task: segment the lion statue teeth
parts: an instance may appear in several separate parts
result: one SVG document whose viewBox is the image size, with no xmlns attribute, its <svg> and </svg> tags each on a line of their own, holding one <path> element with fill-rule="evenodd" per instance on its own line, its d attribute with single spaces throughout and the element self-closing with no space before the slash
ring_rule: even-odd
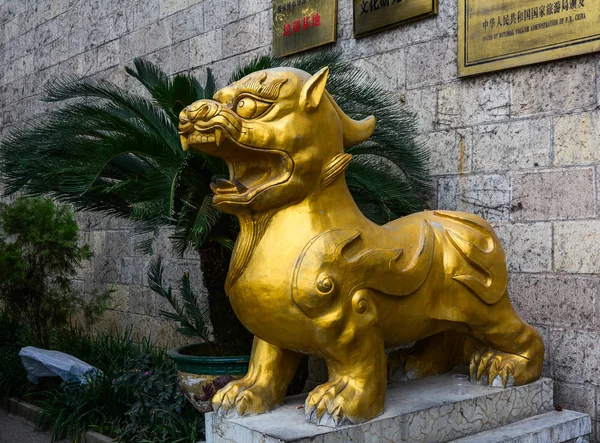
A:
<svg viewBox="0 0 600 443">
<path fill-rule="evenodd" d="M 509 300 L 504 250 L 489 224 L 474 214 L 446 211 L 425 211 L 377 227 L 360 212 L 347 187 L 344 172 L 352 157 L 343 150 L 370 138 L 375 128 L 374 117 L 355 122 L 340 109 L 326 89 L 327 67 L 312 76 L 300 70 L 288 68 L 258 71 L 218 91 L 212 100 L 199 100 L 181 111 L 179 130 L 183 149 L 191 148 L 226 160 L 231 175 L 212 184 L 215 205 L 224 212 L 235 214 L 240 220 L 240 234 L 234 249 L 225 289 L 237 316 L 255 336 L 248 374 L 243 379 L 231 382 L 213 397 L 213 408 L 221 415 L 233 417 L 267 412 L 282 403 L 286 390 L 303 353 L 325 359 L 330 380 L 314 389 L 305 400 L 306 419 L 319 425 L 335 426 L 365 422 L 383 412 L 388 370 L 402 368 L 408 378 L 418 378 L 450 371 L 456 364 L 470 364 L 471 381 L 491 385 L 524 384 L 536 380 L 541 374 L 544 346 L 538 331 L 518 318 Z M 386 349 L 414 342 L 414 347 L 386 355 Z"/>
</svg>

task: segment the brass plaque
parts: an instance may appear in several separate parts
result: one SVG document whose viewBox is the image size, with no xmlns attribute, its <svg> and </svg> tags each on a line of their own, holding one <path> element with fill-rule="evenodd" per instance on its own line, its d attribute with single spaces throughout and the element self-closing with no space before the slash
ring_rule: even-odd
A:
<svg viewBox="0 0 600 443">
<path fill-rule="evenodd" d="M 337 0 L 273 0 L 273 54 L 276 58 L 303 51 L 336 41 L 337 23 Z"/>
<path fill-rule="evenodd" d="M 388 28 L 433 15 L 438 13 L 438 0 L 353 0 L 354 16 L 354 36 L 357 38 Z"/>
<path fill-rule="evenodd" d="M 558 59 L 600 50 L 600 0 L 459 0 L 459 29 L 458 46 L 459 76 L 465 76 Z"/>
</svg>

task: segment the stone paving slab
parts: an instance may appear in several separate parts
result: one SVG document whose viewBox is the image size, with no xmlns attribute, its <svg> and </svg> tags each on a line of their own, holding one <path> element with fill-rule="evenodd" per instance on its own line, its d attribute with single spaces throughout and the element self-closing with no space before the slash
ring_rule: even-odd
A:
<svg viewBox="0 0 600 443">
<path fill-rule="evenodd" d="M 34 425 L 23 418 L 7 413 L 5 410 L 0 408 L 0 443 L 51 443 L 51 435 L 47 432 L 38 432 L 34 430 Z M 68 443 L 68 440 L 61 440 L 54 443 Z"/>
<path fill-rule="evenodd" d="M 560 411 L 552 411 L 492 430 L 456 440 L 452 443 L 572 443 L 588 443 L 591 430 L 591 421 L 589 415 L 573 411 L 564 410 Z"/>
</svg>

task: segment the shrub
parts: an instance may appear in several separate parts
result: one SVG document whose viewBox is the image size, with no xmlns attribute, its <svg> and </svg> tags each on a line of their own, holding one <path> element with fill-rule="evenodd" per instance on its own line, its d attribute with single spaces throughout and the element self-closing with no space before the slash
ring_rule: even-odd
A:
<svg viewBox="0 0 600 443">
<path fill-rule="evenodd" d="M 43 410 L 37 424 L 45 428 L 52 428 L 53 438 L 57 439 L 66 436 L 76 439 L 88 430 L 94 430 L 123 441 L 140 442 L 194 442 L 201 439 L 203 430 L 203 418 L 177 389 L 176 371 L 173 363 L 162 349 L 156 347 L 146 340 L 139 344 L 132 341 L 131 331 L 127 330 L 119 335 L 101 333 L 91 336 L 78 328 L 70 327 L 62 330 L 52 338 L 55 349 L 69 353 L 99 368 L 102 372 L 90 376 L 87 385 L 65 381 L 59 388 L 45 392 L 40 404 Z"/>
<path fill-rule="evenodd" d="M 21 396 L 26 390 L 28 383 L 26 377 L 26 373 L 21 363 L 18 353 L 21 347 L 25 345 L 26 332 L 20 323 L 13 318 L 3 309 L 0 312 L 0 357 L 0 392 L 0 398 L 16 396 Z"/>
<path fill-rule="evenodd" d="M 74 275 L 82 260 L 88 259 L 91 255 L 88 245 L 78 246 L 79 230 L 73 212 L 66 206 L 56 205 L 49 199 L 20 197 L 12 204 L 0 204 L 0 300 L 10 316 L 26 325 L 35 346 L 48 348 L 51 330 L 66 324 L 78 303 L 78 298 L 71 286 L 70 278 Z"/>
</svg>

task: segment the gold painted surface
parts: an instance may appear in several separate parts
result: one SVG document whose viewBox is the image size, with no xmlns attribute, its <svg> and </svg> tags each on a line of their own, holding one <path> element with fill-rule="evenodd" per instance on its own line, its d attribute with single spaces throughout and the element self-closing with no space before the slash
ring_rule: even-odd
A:
<svg viewBox="0 0 600 443">
<path fill-rule="evenodd" d="M 402 367 L 410 379 L 446 372 L 456 365 L 470 363 L 472 379 L 481 383 L 524 384 L 540 377 L 545 347 L 537 331 L 519 318 L 510 304 L 504 252 L 490 225 L 474 214 L 445 211 L 423 212 L 398 219 L 383 226 L 374 225 L 359 211 L 346 185 L 344 173 L 351 157 L 344 149 L 370 138 L 376 124 L 373 116 L 359 122 L 348 118 L 326 91 L 327 67 L 312 76 L 300 70 L 283 68 L 257 72 L 217 92 L 213 99 L 195 102 L 180 113 L 181 146 L 225 159 L 231 176 L 212 185 L 216 207 L 239 218 L 241 231 L 234 249 L 226 289 L 236 315 L 255 336 L 248 375 L 218 391 L 212 402 L 217 413 L 230 417 L 263 413 L 281 404 L 302 353 L 325 359 L 330 379 L 310 393 L 304 406 L 307 420 L 322 425 L 335 426 L 369 420 L 383 412 L 388 366 L 385 349 L 416 342 L 414 348 L 390 356 L 389 368 Z"/>
<path fill-rule="evenodd" d="M 379 31 L 433 15 L 438 13 L 438 0 L 353 0 L 354 16 L 354 36 L 357 38 Z"/>
<path fill-rule="evenodd" d="M 591 0 L 562 0 L 558 1 L 524 0 L 504 0 L 500 1 L 478 0 L 459 0 L 459 32 L 458 45 L 459 75 L 464 76 L 504 69 L 583 54 L 600 50 L 600 2 Z"/>
<path fill-rule="evenodd" d="M 273 0 L 273 35 L 272 40 L 273 56 L 281 57 L 324 45 L 336 41 L 337 25 L 337 0 Z"/>
</svg>

